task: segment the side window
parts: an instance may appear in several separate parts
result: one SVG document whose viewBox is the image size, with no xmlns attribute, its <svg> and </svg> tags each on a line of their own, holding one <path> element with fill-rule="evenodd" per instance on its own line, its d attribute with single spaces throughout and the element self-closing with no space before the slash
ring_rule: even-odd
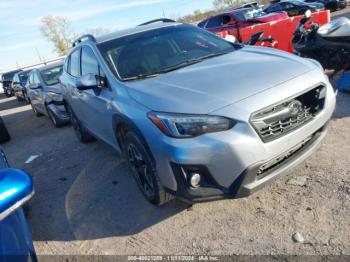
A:
<svg viewBox="0 0 350 262">
<path fill-rule="evenodd" d="M 36 84 L 40 84 L 40 80 L 38 76 L 37 72 L 33 72 L 33 83 Z"/>
<path fill-rule="evenodd" d="M 226 25 L 231 21 L 231 17 L 227 15 L 223 15 L 222 18 L 222 25 Z"/>
<path fill-rule="evenodd" d="M 68 71 L 72 76 L 79 77 L 81 75 L 80 70 L 80 51 L 81 49 L 79 48 L 70 55 L 70 61 L 68 69 Z"/>
<path fill-rule="evenodd" d="M 217 16 L 215 17 L 214 17 L 209 20 L 207 25 L 206 28 L 211 28 L 220 27 L 221 25 L 221 16 Z"/>
<path fill-rule="evenodd" d="M 18 74 L 16 74 L 13 79 L 13 82 L 19 82 L 18 78 L 19 80 L 18 75 Z"/>
<path fill-rule="evenodd" d="M 85 46 L 85 47 L 82 48 L 81 61 L 81 75 L 83 76 L 87 74 L 101 75 L 99 73 L 99 66 L 95 56 L 91 48 Z"/>
</svg>

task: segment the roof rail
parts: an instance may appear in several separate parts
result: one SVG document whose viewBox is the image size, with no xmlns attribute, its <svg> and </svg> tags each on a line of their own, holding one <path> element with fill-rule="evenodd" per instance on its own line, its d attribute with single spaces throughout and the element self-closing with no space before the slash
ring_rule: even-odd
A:
<svg viewBox="0 0 350 262">
<path fill-rule="evenodd" d="M 137 26 L 142 26 L 150 24 L 159 22 L 168 23 L 173 23 L 177 22 L 171 19 L 165 18 L 159 18 L 161 19 L 157 19 L 146 22 L 139 25 Z"/>
<path fill-rule="evenodd" d="M 84 40 L 86 39 L 89 40 L 96 42 L 96 40 L 94 36 L 90 34 L 86 34 L 84 35 L 83 35 L 73 42 L 72 46 L 74 47 L 76 46 Z"/>
</svg>

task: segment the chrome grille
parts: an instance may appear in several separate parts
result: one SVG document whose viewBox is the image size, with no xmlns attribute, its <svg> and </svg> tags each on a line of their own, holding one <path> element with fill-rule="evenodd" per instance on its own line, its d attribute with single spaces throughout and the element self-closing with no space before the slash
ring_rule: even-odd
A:
<svg viewBox="0 0 350 262">
<path fill-rule="evenodd" d="M 297 129 L 310 121 L 323 109 L 325 100 L 326 88 L 323 86 L 319 86 L 303 94 L 262 110 L 253 114 L 251 118 L 251 122 L 261 138 L 264 142 L 268 142 L 284 135 L 293 130 Z"/>
</svg>

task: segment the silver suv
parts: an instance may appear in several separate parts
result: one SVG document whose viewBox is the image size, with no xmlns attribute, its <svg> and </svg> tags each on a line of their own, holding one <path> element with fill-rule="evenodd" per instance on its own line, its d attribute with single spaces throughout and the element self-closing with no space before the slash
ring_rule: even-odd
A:
<svg viewBox="0 0 350 262">
<path fill-rule="evenodd" d="M 90 35 L 83 36 L 75 42 L 65 61 L 61 82 L 63 86 L 65 102 L 70 112 L 72 123 L 78 137 L 82 142 L 87 142 L 96 137 L 124 153 L 139 187 L 147 199 L 152 203 L 158 205 L 164 204 L 174 196 L 192 202 L 247 196 L 276 178 L 290 168 L 302 162 L 316 150 L 326 134 L 326 125 L 332 114 L 335 106 L 335 93 L 320 64 L 313 60 L 300 58 L 294 55 L 268 48 L 247 46 L 233 44 L 199 28 L 166 20 L 157 20 L 126 30 L 96 38 Z"/>
</svg>

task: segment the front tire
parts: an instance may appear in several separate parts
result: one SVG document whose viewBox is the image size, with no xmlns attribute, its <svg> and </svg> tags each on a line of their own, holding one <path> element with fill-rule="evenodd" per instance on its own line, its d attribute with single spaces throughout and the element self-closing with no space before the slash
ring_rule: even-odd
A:
<svg viewBox="0 0 350 262">
<path fill-rule="evenodd" d="M 160 182 L 159 176 L 157 174 L 154 162 L 150 152 L 145 145 L 134 132 L 128 131 L 124 136 L 124 144 L 123 149 L 134 178 L 139 188 L 145 197 L 151 204 L 159 206 L 163 205 L 171 200 L 173 197 L 172 195 L 166 192 Z"/>
<path fill-rule="evenodd" d="M 56 128 L 62 127 L 65 123 L 60 120 L 52 110 L 48 107 L 46 107 L 46 109 L 48 113 L 48 115 L 53 124 Z"/>
<path fill-rule="evenodd" d="M 36 116 L 39 117 L 43 116 L 43 114 L 37 111 L 37 109 L 32 105 L 34 104 L 30 103 L 33 111 Z"/>
<path fill-rule="evenodd" d="M 9 133 L 1 117 L 0 118 L 0 143 L 3 143 L 9 141 L 11 138 Z"/>
<path fill-rule="evenodd" d="M 94 141 L 95 139 L 86 129 L 83 125 L 78 119 L 73 112 L 70 107 L 68 107 L 68 111 L 70 115 L 72 125 L 77 137 L 78 137 L 79 141 L 83 143 L 86 143 Z"/>
</svg>

